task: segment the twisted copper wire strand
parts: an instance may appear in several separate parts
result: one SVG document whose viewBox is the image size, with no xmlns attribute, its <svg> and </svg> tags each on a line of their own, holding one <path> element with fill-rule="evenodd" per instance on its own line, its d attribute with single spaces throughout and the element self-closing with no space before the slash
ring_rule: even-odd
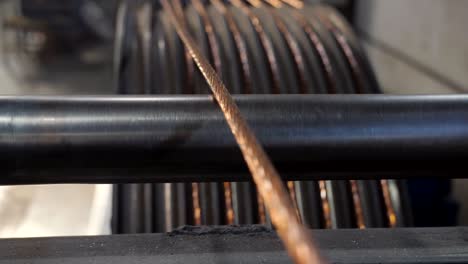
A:
<svg viewBox="0 0 468 264">
<path fill-rule="evenodd" d="M 222 77 L 222 65 L 221 61 L 220 48 L 217 41 L 212 22 L 204 5 L 200 0 L 191 0 L 197 12 L 199 13 L 205 27 L 205 32 L 206 32 L 212 57 L 214 66 L 221 79 Z M 223 191 L 226 213 L 226 223 L 230 225 L 234 224 L 234 212 L 232 202 L 231 184 L 228 182 L 224 182 L 223 185 L 224 193 Z"/>
<path fill-rule="evenodd" d="M 213 93 L 214 98 L 220 107 L 233 134 L 239 146 L 259 191 L 262 196 L 269 211 L 273 222 L 290 255 L 296 263 L 304 264 L 307 263 L 322 263 L 323 261 L 313 243 L 306 228 L 301 225 L 295 215 L 295 212 L 279 175 L 240 112 L 239 109 L 223 83 L 209 63 L 203 56 L 189 32 L 179 20 L 169 0 L 161 0 L 164 8 L 169 15 L 177 31 L 209 85 Z"/>
</svg>

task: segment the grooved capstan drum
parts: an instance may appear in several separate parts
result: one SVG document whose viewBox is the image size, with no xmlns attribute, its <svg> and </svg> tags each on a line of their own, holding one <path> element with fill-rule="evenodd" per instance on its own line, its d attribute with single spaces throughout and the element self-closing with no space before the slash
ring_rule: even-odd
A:
<svg viewBox="0 0 468 264">
<path fill-rule="evenodd" d="M 237 1 L 227 2 L 219 0 L 203 1 L 185 1 L 182 11 L 184 22 L 204 55 L 210 62 L 232 94 L 295 94 L 308 93 L 331 94 L 358 94 L 379 93 L 378 84 L 364 52 L 351 28 L 340 14 L 329 6 L 304 4 L 303 8 L 299 9 L 288 1 Z M 164 232 L 182 225 L 261 224 L 272 226 L 268 215 L 252 182 L 231 182 L 219 183 L 207 182 L 190 184 L 180 183 L 116 185 L 114 189 L 113 229 L 115 233 Z M 199 71 L 195 66 L 167 14 L 158 3 L 147 1 L 138 2 L 127 0 L 120 4 L 117 17 L 114 66 L 115 80 L 118 92 L 122 94 L 208 94 L 210 90 Z M 297 181 L 284 183 L 296 208 L 296 213 L 305 225 L 312 228 L 361 228 L 407 226 L 410 220 L 404 211 L 405 182 L 393 180 L 341 180 L 337 181 Z"/>
</svg>

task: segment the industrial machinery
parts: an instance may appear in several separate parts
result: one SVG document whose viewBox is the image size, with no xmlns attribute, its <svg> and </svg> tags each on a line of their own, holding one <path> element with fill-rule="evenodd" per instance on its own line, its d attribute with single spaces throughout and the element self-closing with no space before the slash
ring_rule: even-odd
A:
<svg viewBox="0 0 468 264">
<path fill-rule="evenodd" d="M 375 75 L 357 36 L 341 14 L 330 6 L 291 0 L 178 1 L 177 17 L 190 33 L 204 57 L 208 59 L 234 98 L 245 118 L 281 175 L 300 222 L 308 228 L 325 258 L 334 263 L 462 263 L 468 260 L 465 228 L 413 228 L 406 179 L 464 177 L 464 161 L 468 155 L 468 96 L 398 96 L 382 95 Z M 98 237 L 17 239 L 0 240 L 0 263 L 36 262 L 103 263 L 287 263 L 291 261 L 275 233 L 270 214 L 250 177 L 242 155 L 210 89 L 174 22 L 174 16 L 157 1 L 120 1 L 116 14 L 114 41 L 114 83 L 118 97 L 0 97 L 1 161 L 5 172 L 0 178 L 1 185 L 72 183 L 113 183 L 112 231 L 118 235 Z"/>
</svg>

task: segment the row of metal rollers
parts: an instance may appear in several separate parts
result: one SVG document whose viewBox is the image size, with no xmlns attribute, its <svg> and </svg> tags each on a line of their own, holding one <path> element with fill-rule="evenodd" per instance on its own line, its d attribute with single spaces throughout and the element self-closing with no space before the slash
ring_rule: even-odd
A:
<svg viewBox="0 0 468 264">
<path fill-rule="evenodd" d="M 358 40 L 345 20 L 332 8 L 321 5 L 306 5 L 299 1 L 252 0 L 248 1 L 194 0 L 174 3 L 183 17 L 197 43 L 219 74 L 232 94 L 294 94 L 379 93 L 378 84 Z M 114 191 L 113 231 L 117 233 L 166 232 L 183 225 L 256 224 L 271 225 L 262 201 L 256 193 L 254 183 L 244 182 L 227 182 L 223 183 L 181 183 L 116 185 Z M 117 17 L 114 70 L 119 94 L 208 94 L 210 90 L 186 50 L 158 1 L 129 1 L 121 1 Z M 403 208 L 407 204 L 403 182 L 391 180 L 373 181 L 318 181 L 285 182 L 302 222 L 312 228 L 353 228 L 406 226 L 410 224 L 410 217 Z"/>
</svg>

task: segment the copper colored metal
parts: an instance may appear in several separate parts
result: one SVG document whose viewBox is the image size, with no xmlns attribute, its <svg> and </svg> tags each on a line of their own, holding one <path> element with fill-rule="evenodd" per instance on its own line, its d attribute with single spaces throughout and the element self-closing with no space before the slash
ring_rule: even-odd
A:
<svg viewBox="0 0 468 264">
<path fill-rule="evenodd" d="M 278 63 L 274 54 L 273 45 L 267 37 L 266 33 L 261 23 L 259 18 L 241 1 L 237 0 L 232 0 L 233 4 L 239 8 L 248 16 L 260 38 L 263 47 L 267 55 L 267 59 L 269 60 L 269 64 L 273 81 L 273 92 L 278 94 L 279 90 L 279 85 L 280 81 L 278 79 L 280 75 Z M 287 184 L 290 196 L 297 214 L 300 220 L 300 215 L 298 209 L 295 190 L 294 186 L 294 182 L 287 182 Z M 259 7 L 263 5 L 262 1 L 252 0 L 247 1 L 255 7 Z M 265 218 L 266 222 L 266 216 L 262 216 L 259 218 Z M 283 30 L 287 27 L 283 24 Z M 259 210 L 262 206 L 264 205 L 259 205 Z M 292 39 L 292 35 L 291 37 L 289 33 L 290 39 Z M 281 18 L 276 17 L 276 20 Z M 278 21 L 274 22 L 278 23 Z"/>
<path fill-rule="evenodd" d="M 269 63 L 271 76 L 273 81 L 272 86 L 273 84 L 273 89 L 275 93 L 279 93 L 280 90 L 279 87 L 280 80 L 279 79 L 280 74 L 279 69 L 278 62 L 276 61 L 276 57 L 274 53 L 274 49 L 273 45 L 271 41 L 268 37 L 261 23 L 259 18 L 255 15 L 243 1 L 239 0 L 231 0 L 232 4 L 242 10 L 249 18 L 252 24 L 260 39 L 261 44 L 264 49 Z"/>
<path fill-rule="evenodd" d="M 301 215 L 299 211 L 299 207 L 298 207 L 296 195 L 295 186 L 293 181 L 289 181 L 288 180 L 287 185 L 289 192 L 291 200 L 293 203 L 296 213 L 297 216 L 300 222 L 301 221 L 302 223 L 300 215 L 301 217 Z"/>
<path fill-rule="evenodd" d="M 271 13 L 277 27 L 280 32 L 284 37 L 287 45 L 293 56 L 295 62 L 296 72 L 298 73 L 300 81 L 301 90 L 304 94 L 306 91 L 306 86 L 307 86 L 305 78 L 305 68 L 304 61 L 301 54 L 299 46 L 296 40 L 289 31 L 284 22 L 282 18 L 281 18 L 273 9 Z M 278 0 L 263 0 L 275 8 L 280 8 L 284 5 Z M 253 6 L 259 7 L 263 5 L 263 3 L 255 0 Z M 249 0 L 249 2 L 252 1 L 254 0 Z"/>
<path fill-rule="evenodd" d="M 285 38 L 288 49 L 290 50 L 296 63 L 295 62 L 296 72 L 298 73 L 300 81 L 300 90 L 304 93 L 306 89 L 305 73 L 305 69 L 304 62 L 300 53 L 299 46 L 296 40 L 291 34 L 284 23 L 281 17 L 280 18 L 274 10 L 270 13 L 273 17 L 274 21 L 280 32 L 283 36 Z M 300 216 L 298 209 L 297 203 L 296 192 L 294 186 L 294 182 L 290 181 L 287 184 L 290 194 L 292 200 L 295 206 L 298 216 Z M 256 7 L 264 6 L 261 1 L 253 1 L 250 3 Z M 270 1 L 278 7 L 282 5 L 280 1 Z"/>
<path fill-rule="evenodd" d="M 267 224 L 267 218 L 265 210 L 265 205 L 261 196 L 259 195 L 257 195 L 258 210 L 259 216 L 259 223 L 264 225 Z"/>
<path fill-rule="evenodd" d="M 247 0 L 251 5 L 255 7 L 259 7 L 263 5 L 262 1 L 263 2 L 265 2 L 270 5 L 276 8 L 279 8 L 283 6 L 283 3 L 279 0 Z"/>
<path fill-rule="evenodd" d="M 343 52 L 349 64 L 353 74 L 354 78 L 353 78 L 356 83 L 358 93 L 363 93 L 365 78 L 362 71 L 358 61 L 345 37 L 342 32 L 335 27 L 333 23 L 329 18 L 327 14 L 325 14 L 324 9 L 313 9 L 313 13 L 316 14 L 319 19 L 325 26 L 333 35 L 337 41 Z"/>
<path fill-rule="evenodd" d="M 192 198 L 193 206 L 194 220 L 194 224 L 197 225 L 201 225 L 201 210 L 199 196 L 199 188 L 197 183 L 192 183 Z"/>
<path fill-rule="evenodd" d="M 296 10 L 291 10 L 292 14 L 295 19 L 301 26 L 311 42 L 314 46 L 320 58 L 321 62 L 326 74 L 328 85 L 328 92 L 334 94 L 336 93 L 337 89 L 337 85 L 335 79 L 336 78 L 333 72 L 329 56 L 327 53 L 324 45 L 320 38 L 311 25 L 307 19 L 303 14 Z"/>
<path fill-rule="evenodd" d="M 251 72 L 249 59 L 247 53 L 247 46 L 233 17 L 232 13 L 229 11 L 221 0 L 211 0 L 211 2 L 215 7 L 225 18 L 228 26 L 230 30 L 233 35 L 234 40 L 234 44 L 235 44 L 238 52 L 242 67 L 243 78 L 244 90 L 245 93 L 252 93 L 251 86 Z"/>
<path fill-rule="evenodd" d="M 358 93 L 365 93 L 364 88 L 365 78 L 357 59 L 341 30 L 347 30 L 349 35 L 353 34 L 346 25 L 343 24 L 340 19 L 338 19 L 334 16 L 334 12 L 328 8 L 318 7 L 313 11 L 324 24 L 332 33 L 342 49 L 352 70 L 353 76 L 358 88 Z M 396 215 L 391 200 L 391 196 L 388 183 L 386 180 L 381 180 L 381 185 L 388 219 L 390 227 L 395 227 L 397 224 Z M 355 200 L 356 214 L 359 222 L 359 218 L 363 218 L 362 211 L 358 214 L 358 208 L 356 207 L 357 199 L 353 198 Z M 353 197 L 356 195 L 353 191 Z M 338 22 L 339 28 L 336 25 Z"/>
<path fill-rule="evenodd" d="M 193 61 L 189 52 L 186 49 L 185 54 L 185 61 L 187 69 L 186 75 L 187 79 L 187 85 L 186 83 L 187 88 L 187 92 L 188 94 L 192 94 L 194 91 L 193 84 L 195 67 L 194 66 Z"/>
<path fill-rule="evenodd" d="M 199 14 L 203 21 L 205 27 L 205 31 L 207 35 L 214 66 L 219 76 L 222 77 L 222 70 L 220 54 L 220 50 L 214 31 L 213 25 L 211 20 L 208 15 L 207 11 L 203 3 L 199 0 L 192 0 L 193 5 Z"/>
<path fill-rule="evenodd" d="M 288 252 L 295 262 L 300 264 L 311 263 L 322 263 L 323 261 L 306 228 L 299 222 L 291 201 L 281 179 L 273 165 L 255 136 L 240 112 L 236 104 L 221 80 L 217 75 L 215 71 L 201 53 L 195 42 L 183 23 L 181 23 L 169 0 L 161 0 L 162 4 L 169 16 L 177 31 L 209 85 L 213 93 L 213 97 L 220 107 L 233 134 L 239 146 L 258 189 L 265 202 L 277 231 L 284 243 Z"/>
<path fill-rule="evenodd" d="M 213 25 L 211 20 L 203 3 L 199 0 L 191 0 L 196 10 L 199 14 L 202 19 L 205 26 L 205 32 L 206 32 L 212 57 L 214 66 L 221 79 L 222 77 L 222 66 L 221 61 L 220 48 L 216 38 Z M 225 203 L 226 215 L 226 219 L 228 224 L 234 224 L 234 217 L 232 201 L 231 184 L 228 182 L 223 183 Z"/>
<path fill-rule="evenodd" d="M 280 0 L 283 2 L 289 5 L 290 6 L 291 6 L 298 9 L 302 9 L 304 6 L 304 4 L 302 0 Z"/>
<path fill-rule="evenodd" d="M 328 91 L 331 93 L 336 93 L 337 86 L 331 64 L 330 59 L 322 42 L 320 38 L 303 14 L 296 10 L 291 10 L 294 18 L 301 26 L 316 50 L 326 74 L 328 85 Z M 328 197 L 327 192 L 326 181 L 319 181 L 320 197 L 321 199 L 322 209 L 324 216 L 324 220 L 325 228 L 332 228 L 331 211 Z"/>
<path fill-rule="evenodd" d="M 193 61 L 189 52 L 183 46 L 185 53 L 185 61 L 187 70 L 186 73 L 187 82 L 186 83 L 186 89 L 187 89 L 186 93 L 191 94 L 194 92 L 194 86 L 193 84 L 195 69 Z M 175 0 L 174 3 L 174 7 L 175 11 L 180 18 L 183 20 L 179 21 L 184 24 L 185 26 L 186 22 L 182 5 L 179 0 Z"/>
<path fill-rule="evenodd" d="M 359 197 L 358 185 L 356 180 L 350 180 L 351 190 L 354 207 L 356 217 L 356 221 L 358 228 L 362 229 L 366 228 L 365 222 L 364 219 L 363 210 L 360 195 Z"/>
<path fill-rule="evenodd" d="M 293 9 L 293 16 L 299 23 L 310 40 L 316 49 L 317 53 L 318 53 L 327 75 L 327 79 L 329 86 L 329 91 L 335 93 L 336 89 L 336 85 L 331 67 L 330 60 L 320 39 L 305 17 L 300 13 Z M 280 31 L 285 37 L 295 60 L 301 83 L 301 89 L 305 90 L 306 87 L 304 63 L 301 56 L 296 42 L 289 32 L 280 18 L 275 14 L 275 20 Z M 331 228 L 332 226 L 331 213 L 327 194 L 325 181 L 319 181 L 319 186 L 322 209 L 324 216 L 325 228 Z M 280 8 L 284 6 L 281 1 L 271 0 L 263 0 L 276 8 Z"/>
<path fill-rule="evenodd" d="M 388 180 L 380 180 L 380 183 L 382 187 L 384 202 L 387 209 L 386 211 L 387 213 L 387 217 L 389 222 L 389 226 L 393 228 L 397 226 L 397 219 L 396 215 L 391 199 L 390 189 L 389 187 Z"/>
<path fill-rule="evenodd" d="M 353 74 L 353 78 L 356 83 L 357 91 L 359 93 L 363 93 L 364 85 L 365 80 L 362 73 L 357 60 L 351 48 L 347 42 L 346 39 L 340 31 L 336 29 L 332 22 L 328 19 L 326 15 L 319 10 L 314 9 L 313 12 L 325 26 L 334 36 L 345 55 L 346 59 L 347 59 Z M 359 228 L 365 228 L 364 217 L 362 207 L 362 203 L 357 186 L 357 182 L 354 180 L 350 181 L 351 187 L 351 192 L 355 209 L 356 218 L 357 224 Z"/>
<path fill-rule="evenodd" d="M 279 0 L 263 0 L 266 2 L 276 8 L 279 8 L 283 6 L 282 2 Z"/>
<path fill-rule="evenodd" d="M 277 26 L 280 32 L 284 36 L 287 45 L 293 56 L 295 63 L 296 72 L 298 73 L 301 92 L 306 94 L 306 86 L 307 88 L 306 79 L 306 72 L 304 61 L 301 54 L 299 45 L 296 40 L 289 31 L 284 22 L 282 18 L 273 10 L 272 15 Z"/>
<path fill-rule="evenodd" d="M 261 6 L 262 2 L 261 4 L 261 0 L 247 0 L 247 2 L 251 5 L 255 7 Z"/>
<path fill-rule="evenodd" d="M 331 212 L 330 208 L 329 201 L 327 193 L 326 181 L 319 181 L 320 196 L 321 200 L 322 208 L 324 216 L 324 224 L 325 228 L 329 229 L 332 228 Z"/>
<path fill-rule="evenodd" d="M 394 207 L 391 201 L 391 197 L 390 188 L 387 180 L 381 180 L 380 182 L 382 189 L 386 212 L 390 227 L 397 227 L 397 219 Z M 352 30 L 349 26 L 340 19 L 334 11 L 326 7 L 318 6 L 316 9 L 318 10 L 317 13 L 322 13 L 322 19 L 327 19 L 339 28 L 339 30 L 351 36 L 353 36 Z M 348 44 L 345 40 L 341 32 L 341 36 L 339 39 L 340 45 L 344 45 L 348 48 L 343 48 L 346 54 L 351 65 L 357 64 L 358 63 Z M 353 70 L 355 74 L 362 74 L 359 67 L 353 66 Z"/>
<path fill-rule="evenodd" d="M 232 198 L 231 185 L 229 182 L 225 182 L 223 183 L 224 191 L 224 195 L 226 207 L 226 219 L 225 219 L 227 224 L 230 225 L 234 224 L 234 212 L 232 204 Z"/>
</svg>

